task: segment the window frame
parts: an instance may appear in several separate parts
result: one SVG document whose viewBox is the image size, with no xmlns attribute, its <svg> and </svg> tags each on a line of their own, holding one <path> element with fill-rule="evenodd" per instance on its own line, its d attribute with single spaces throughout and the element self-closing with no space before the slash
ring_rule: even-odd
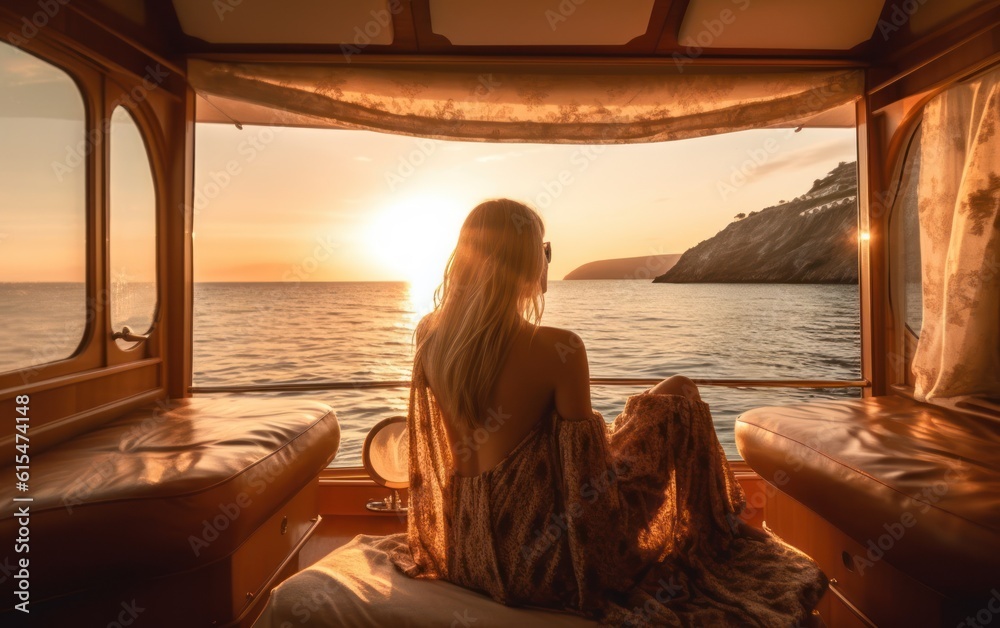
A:
<svg viewBox="0 0 1000 628">
<path fill-rule="evenodd" d="M 899 202 L 902 183 L 907 160 L 913 150 L 918 150 L 919 146 L 914 146 L 914 140 L 921 126 L 922 116 L 918 116 L 914 124 L 906 130 L 905 141 L 901 147 L 893 172 L 892 184 L 894 185 L 892 206 L 889 215 L 889 227 L 892 240 L 891 245 L 894 253 L 890 258 L 889 283 L 890 281 L 889 306 L 897 318 L 901 330 L 915 342 L 920 334 L 914 331 L 910 326 L 907 319 L 907 303 L 905 295 L 905 251 L 903 243 L 904 225 L 906 218 L 903 214 L 905 208 Z"/>
<path fill-rule="evenodd" d="M 104 149 L 103 138 L 92 131 L 98 127 L 102 77 L 98 71 L 78 57 L 55 48 L 36 38 L 21 46 L 15 46 L 21 51 L 64 72 L 77 87 L 84 107 L 84 132 L 88 142 L 84 157 L 84 201 L 86 242 L 85 249 L 86 260 L 84 277 L 86 307 L 84 331 L 75 351 L 64 358 L 0 373 L 0 390 L 12 389 L 11 394 L 15 395 L 36 383 L 102 366 L 103 351 L 100 342 L 95 341 L 104 333 L 104 304 L 98 299 L 99 269 L 103 262 L 104 248 L 99 240 L 102 225 L 95 210 L 103 192 L 97 175 L 101 170 L 100 158 Z M 5 45 L 14 45 L 3 41 Z"/>
<path fill-rule="evenodd" d="M 120 80 L 113 77 L 105 83 L 101 127 L 107 129 L 102 154 L 104 168 L 102 178 L 105 191 L 102 213 L 104 228 L 103 240 L 106 244 L 105 258 L 102 270 L 103 281 L 108 297 L 104 313 L 106 366 L 114 366 L 144 359 L 162 357 L 163 333 L 163 309 L 165 292 L 167 265 L 163 234 L 167 231 L 164 222 L 164 195 L 163 182 L 165 169 L 164 144 L 158 130 L 155 113 L 149 110 L 150 105 L 146 99 L 133 98 Z M 112 335 L 118 330 L 111 328 L 110 290 L 111 284 L 110 252 L 111 243 L 111 158 L 110 123 L 113 113 L 120 106 L 129 114 L 142 139 L 153 184 L 155 225 L 155 271 L 157 300 L 151 325 L 148 330 L 133 330 L 134 333 L 148 335 L 147 339 L 127 348 L 120 347 Z"/>
<path fill-rule="evenodd" d="M 103 68 L 87 57 L 52 43 L 41 34 L 21 45 L 18 49 L 65 72 L 78 88 L 84 107 L 84 129 L 87 146 L 84 157 L 86 258 L 85 267 L 86 323 L 82 338 L 75 352 L 57 360 L 0 373 L 0 401 L 24 394 L 58 388 L 112 367 L 140 366 L 143 361 L 161 362 L 164 354 L 164 312 L 168 266 L 165 238 L 167 231 L 166 200 L 167 144 L 150 99 L 128 99 L 129 90 L 124 86 L 137 84 L 136 79 L 123 71 Z M 107 124 L 114 109 L 121 104 L 132 117 L 144 142 L 152 176 L 155 198 L 157 307 L 147 340 L 129 349 L 122 350 L 112 337 L 108 297 L 110 282 L 109 248 L 110 194 L 110 144 Z"/>
</svg>

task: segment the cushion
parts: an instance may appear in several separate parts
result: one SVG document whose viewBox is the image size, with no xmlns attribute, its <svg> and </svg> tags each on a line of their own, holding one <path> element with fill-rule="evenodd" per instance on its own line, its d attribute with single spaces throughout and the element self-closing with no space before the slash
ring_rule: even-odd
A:
<svg viewBox="0 0 1000 628">
<path fill-rule="evenodd" d="M 15 539 L 19 525 L 15 506 L 30 505 L 32 601 L 39 601 L 117 578 L 151 577 L 200 567 L 230 554 L 281 505 L 317 476 L 338 451 L 340 429 L 333 410 L 325 404 L 302 400 L 194 397 L 136 410 L 31 457 L 30 495 L 34 501 L 14 504 L 14 481 L 0 483 L 0 538 Z"/>
<path fill-rule="evenodd" d="M 405 534 L 382 536 L 359 535 L 312 566 L 298 573 L 273 589 L 266 607 L 253 628 L 282 628 L 289 626 L 372 627 L 473 626 L 477 628 L 507 627 L 530 628 L 572 628 L 597 626 L 595 622 L 573 614 L 558 611 L 505 606 L 480 593 L 441 580 L 413 579 L 398 571 L 389 558 L 389 552 L 405 544 Z"/>
<path fill-rule="evenodd" d="M 960 597 L 983 594 L 1000 584 L 1000 421 L 918 402 L 896 395 L 860 399 L 819 401 L 779 407 L 761 407 L 742 414 L 736 422 L 736 443 L 742 457 L 761 477 L 823 517 L 870 550 L 870 557 L 882 559 L 939 592 Z"/>
</svg>

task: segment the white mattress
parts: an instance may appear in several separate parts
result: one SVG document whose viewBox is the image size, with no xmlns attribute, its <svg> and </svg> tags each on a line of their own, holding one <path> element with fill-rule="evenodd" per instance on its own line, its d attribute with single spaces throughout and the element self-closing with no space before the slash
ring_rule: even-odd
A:
<svg viewBox="0 0 1000 628">
<path fill-rule="evenodd" d="M 253 628 L 286 628 L 290 626 L 322 626 L 393 627 L 444 626 L 485 628 L 515 626 L 519 628 L 544 627 L 595 627 L 596 623 L 572 614 L 546 610 L 506 607 L 481 594 L 444 581 L 411 579 L 398 571 L 388 557 L 387 551 L 405 540 L 405 535 L 386 536 L 359 535 L 312 566 L 298 573 L 273 589 L 268 602 Z"/>
</svg>

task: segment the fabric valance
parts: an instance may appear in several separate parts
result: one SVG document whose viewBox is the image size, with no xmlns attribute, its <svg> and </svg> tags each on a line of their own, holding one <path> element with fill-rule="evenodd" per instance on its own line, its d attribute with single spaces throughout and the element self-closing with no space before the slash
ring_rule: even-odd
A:
<svg viewBox="0 0 1000 628">
<path fill-rule="evenodd" d="M 619 64 L 570 62 L 472 64 L 468 62 L 416 62 L 390 61 L 363 64 L 235 63 L 190 59 L 188 79 L 199 94 L 239 122 L 370 130 L 433 138 L 470 141 L 610 144 L 675 140 L 770 126 L 797 124 L 853 102 L 862 96 L 864 82 L 861 70 L 752 71 L 716 68 L 678 70 L 672 62 Z M 855 124 L 852 114 L 846 124 Z"/>
</svg>

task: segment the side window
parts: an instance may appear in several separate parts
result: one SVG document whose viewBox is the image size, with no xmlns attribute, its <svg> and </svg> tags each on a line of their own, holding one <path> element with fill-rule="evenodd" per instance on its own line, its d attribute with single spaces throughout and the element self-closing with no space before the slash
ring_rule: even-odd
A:
<svg viewBox="0 0 1000 628">
<path fill-rule="evenodd" d="M 109 302 L 112 330 L 117 332 L 128 326 L 135 334 L 146 334 L 155 322 L 157 304 L 156 261 L 156 199 L 151 166 L 147 150 L 140 131 L 131 114 L 121 106 L 117 106 L 111 117 L 109 191 L 110 215 L 109 230 L 110 288 Z M 118 339 L 117 345 L 124 349 L 132 348 L 136 343 Z"/>
<path fill-rule="evenodd" d="M 86 305 L 87 223 L 86 216 L 85 107 L 82 95 L 74 80 L 61 69 L 5 43 L 0 43 L 0 372 L 9 372 L 68 358 L 79 350 L 89 318 Z"/>
<path fill-rule="evenodd" d="M 907 326 L 915 335 L 919 336 L 922 324 L 922 290 L 921 279 L 922 275 L 921 262 L 919 216 L 917 201 L 917 190 L 920 168 L 920 144 L 921 132 L 919 127 L 912 137 L 908 147 L 901 175 L 899 194 L 896 210 L 901 219 L 902 270 L 904 319 Z"/>
</svg>

